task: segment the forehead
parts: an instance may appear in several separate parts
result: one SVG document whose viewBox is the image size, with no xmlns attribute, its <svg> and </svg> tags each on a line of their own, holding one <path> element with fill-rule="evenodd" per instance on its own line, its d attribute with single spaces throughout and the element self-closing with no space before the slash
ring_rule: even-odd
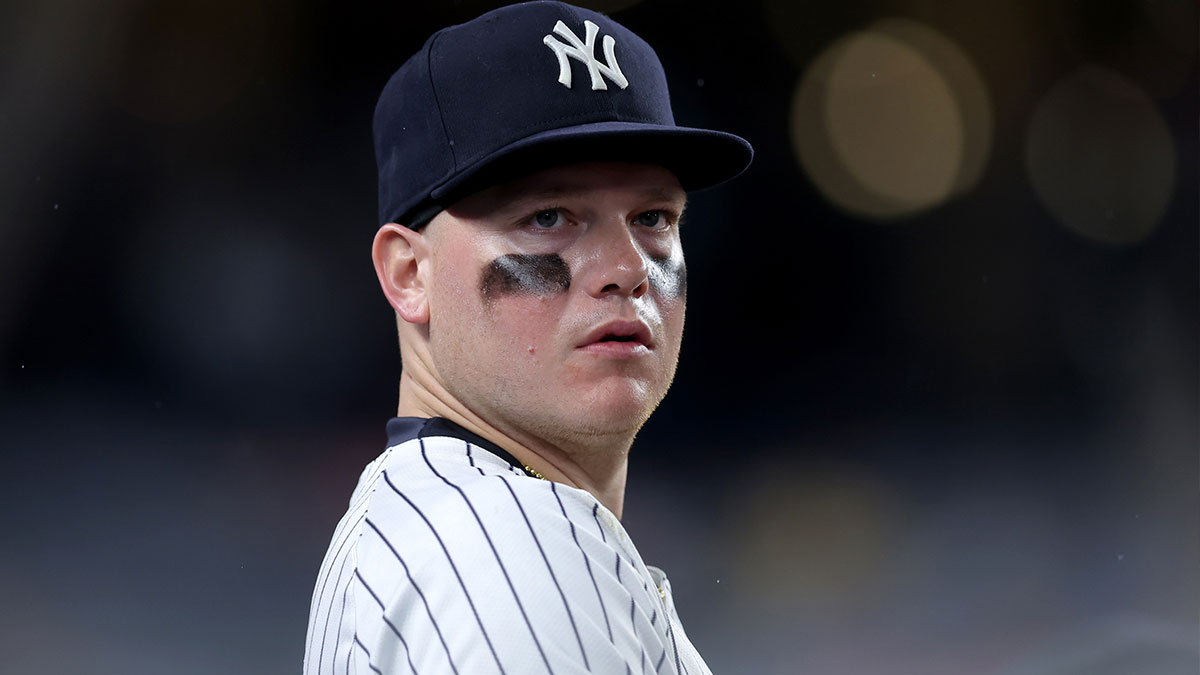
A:
<svg viewBox="0 0 1200 675">
<path fill-rule="evenodd" d="M 532 208 L 549 200 L 564 199 L 613 199 L 615 209 L 630 204 L 653 202 L 671 204 L 682 210 L 687 196 L 675 175 L 664 167 L 650 164 L 618 163 L 605 162 L 567 165 L 545 169 L 487 188 L 460 201 L 446 210 L 457 216 L 475 218 L 484 217 L 504 211 Z"/>
</svg>

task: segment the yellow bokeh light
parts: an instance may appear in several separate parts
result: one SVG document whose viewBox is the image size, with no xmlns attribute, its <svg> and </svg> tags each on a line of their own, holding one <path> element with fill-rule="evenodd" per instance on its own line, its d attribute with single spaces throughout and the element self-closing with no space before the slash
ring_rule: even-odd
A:
<svg viewBox="0 0 1200 675">
<path fill-rule="evenodd" d="M 826 49 L 807 69 L 794 94 L 791 116 L 793 146 L 801 163 L 813 182 L 831 202 L 848 212 L 871 219 L 884 220 L 907 216 L 936 206 L 976 184 L 990 151 L 992 124 L 990 100 L 981 78 L 966 56 L 947 39 L 927 27 L 910 21 L 893 19 L 879 22 L 870 29 L 849 34 Z"/>
<path fill-rule="evenodd" d="M 867 32 L 848 39 L 830 72 L 831 86 L 825 97 L 825 124 L 834 150 L 844 166 L 868 188 L 885 196 L 917 204 L 930 204 L 942 200 L 951 191 L 962 154 L 962 121 L 947 85 L 920 53 L 897 40 L 879 33 Z"/>
<path fill-rule="evenodd" d="M 1093 66 L 1081 69 L 1056 84 L 1040 102 L 1031 121 L 1026 144 L 1027 167 L 1033 188 L 1049 212 L 1067 229 L 1088 239 L 1114 245 L 1130 244 L 1142 240 L 1152 232 L 1162 218 L 1175 184 L 1175 149 L 1168 126 L 1148 94 L 1113 70 Z"/>
</svg>

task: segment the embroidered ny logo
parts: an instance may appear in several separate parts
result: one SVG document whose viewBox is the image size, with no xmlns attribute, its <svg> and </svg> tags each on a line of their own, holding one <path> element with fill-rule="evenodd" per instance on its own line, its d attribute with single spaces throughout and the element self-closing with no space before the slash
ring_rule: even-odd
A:
<svg viewBox="0 0 1200 675">
<path fill-rule="evenodd" d="M 614 54 L 615 40 L 610 34 L 603 37 L 602 45 L 606 63 L 602 65 L 594 56 L 595 41 L 599 30 L 597 25 L 589 20 L 585 20 L 585 38 L 582 42 L 560 19 L 552 31 L 571 43 L 567 45 L 548 34 L 542 40 L 556 55 L 560 69 L 558 81 L 569 89 L 572 85 L 572 71 L 568 58 L 573 58 L 585 64 L 590 74 L 592 90 L 608 90 L 604 79 L 605 75 L 622 90 L 628 86 L 628 81 L 621 71 Z"/>
</svg>

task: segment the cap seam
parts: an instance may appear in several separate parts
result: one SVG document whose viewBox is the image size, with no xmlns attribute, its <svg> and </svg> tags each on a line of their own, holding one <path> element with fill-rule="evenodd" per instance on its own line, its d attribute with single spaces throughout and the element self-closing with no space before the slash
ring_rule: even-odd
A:
<svg viewBox="0 0 1200 675">
<path fill-rule="evenodd" d="M 437 42 L 445 32 L 446 29 L 442 29 L 435 34 L 430 41 L 429 48 L 426 55 L 427 63 L 427 70 L 431 91 L 433 95 L 437 109 L 439 121 L 441 125 L 446 144 L 450 152 L 454 170 L 457 171 L 459 167 L 456 151 L 452 140 L 448 131 L 442 107 L 433 73 L 433 60 L 432 55 Z"/>
</svg>

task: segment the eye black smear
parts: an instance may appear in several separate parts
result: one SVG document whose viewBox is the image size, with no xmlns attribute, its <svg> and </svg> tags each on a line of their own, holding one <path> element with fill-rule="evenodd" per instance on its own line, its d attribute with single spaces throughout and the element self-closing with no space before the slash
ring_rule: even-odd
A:
<svg viewBox="0 0 1200 675">
<path fill-rule="evenodd" d="M 481 275 L 480 289 L 484 298 L 490 301 L 500 296 L 518 294 L 531 294 L 541 296 L 568 291 L 571 281 L 571 273 L 565 261 L 557 254 L 530 255 L 522 254 L 507 254 L 497 258 L 487 265 Z"/>
<path fill-rule="evenodd" d="M 662 295 L 681 298 L 686 297 L 686 286 L 687 280 L 686 265 L 682 258 L 676 259 L 672 257 L 650 257 L 649 275 L 651 283 Z"/>
</svg>

